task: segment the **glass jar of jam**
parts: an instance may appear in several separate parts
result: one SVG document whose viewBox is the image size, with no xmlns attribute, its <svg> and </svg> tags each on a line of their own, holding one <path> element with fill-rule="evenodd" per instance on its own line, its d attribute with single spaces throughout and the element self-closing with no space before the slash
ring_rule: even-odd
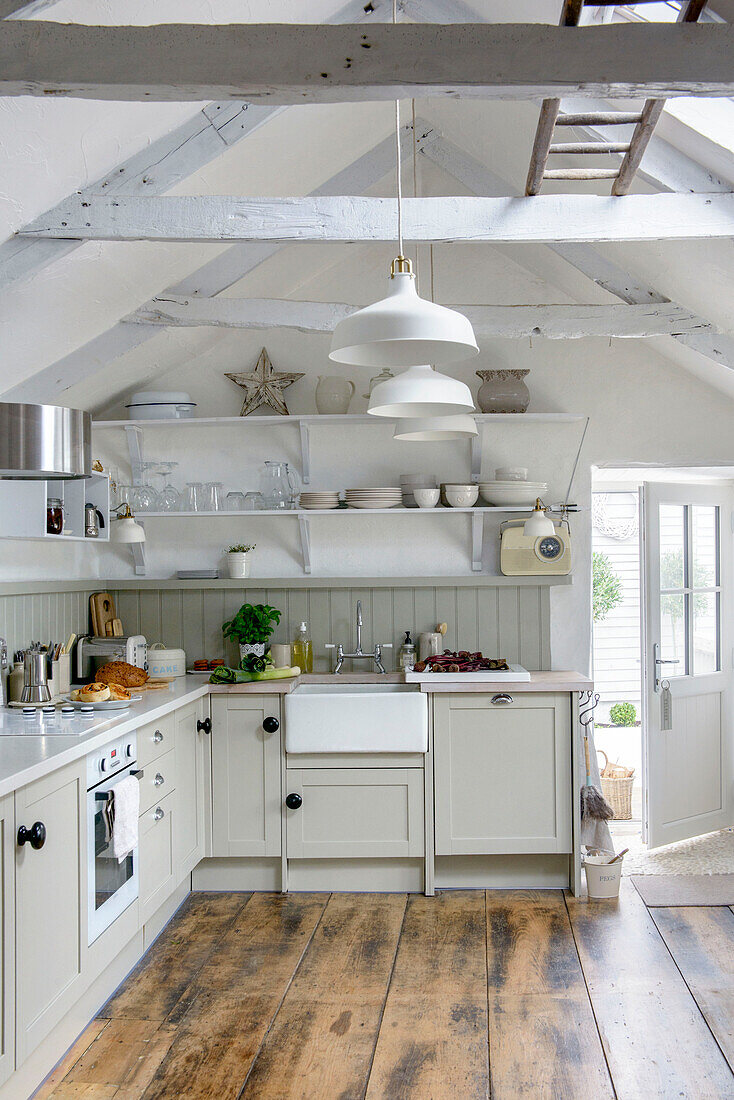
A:
<svg viewBox="0 0 734 1100">
<path fill-rule="evenodd" d="M 47 498 L 47 512 L 46 529 L 48 534 L 57 535 L 62 534 L 63 524 L 63 504 L 61 499 L 57 498 Z"/>
</svg>

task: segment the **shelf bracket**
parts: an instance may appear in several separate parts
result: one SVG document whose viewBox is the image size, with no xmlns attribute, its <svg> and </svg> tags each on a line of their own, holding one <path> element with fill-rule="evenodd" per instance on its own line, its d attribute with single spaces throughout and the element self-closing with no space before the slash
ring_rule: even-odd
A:
<svg viewBox="0 0 734 1100">
<path fill-rule="evenodd" d="M 300 431 L 301 451 L 302 481 L 304 485 L 309 485 L 311 477 L 310 460 L 310 431 L 308 423 L 301 420 L 299 424 Z"/>
<path fill-rule="evenodd" d="M 125 431 L 130 459 L 131 464 L 132 482 L 133 485 L 139 485 L 143 483 L 143 434 L 141 428 L 137 426 L 131 425 L 125 427 Z"/>
<path fill-rule="evenodd" d="M 132 543 L 130 544 L 135 572 L 136 576 L 145 576 L 146 572 L 145 547 L 145 543 Z"/>
<path fill-rule="evenodd" d="M 310 527 L 309 520 L 300 513 L 298 517 L 302 553 L 303 567 L 305 574 L 310 574 L 312 566 L 311 559 L 311 546 Z"/>
<path fill-rule="evenodd" d="M 470 442 L 471 468 L 471 482 L 475 484 L 479 482 L 480 476 L 482 449 L 482 435 L 480 426 L 479 434 L 471 437 Z"/>
<path fill-rule="evenodd" d="M 472 538 L 472 571 L 479 573 L 482 569 L 483 544 L 484 522 L 484 516 L 480 513 L 473 513 L 471 516 Z"/>
</svg>

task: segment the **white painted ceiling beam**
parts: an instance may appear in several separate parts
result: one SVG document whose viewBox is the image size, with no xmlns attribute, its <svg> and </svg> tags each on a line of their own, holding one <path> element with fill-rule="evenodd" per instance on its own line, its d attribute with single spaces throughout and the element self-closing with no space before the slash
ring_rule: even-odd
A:
<svg viewBox="0 0 734 1100">
<path fill-rule="evenodd" d="M 621 300 L 630 304 L 668 303 L 669 299 L 596 251 L 590 244 L 550 244 L 552 250 L 598 285 Z M 494 173 L 445 139 L 441 137 L 424 150 L 424 154 L 476 194 L 493 194 L 507 190 L 508 184 Z M 724 334 L 716 334 L 702 317 L 704 328 L 698 332 L 673 336 L 673 338 L 720 365 L 734 370 L 734 337 Z M 625 201 L 613 197 L 612 202 Z"/>
<path fill-rule="evenodd" d="M 166 196 L 82 195 L 65 205 L 50 218 L 44 216 L 25 227 L 21 234 L 34 237 L 132 241 L 299 241 L 372 242 L 396 239 L 396 205 L 394 199 L 351 196 L 268 198 L 243 198 L 236 196 Z M 734 238 L 734 194 L 670 194 L 612 197 L 592 195 L 544 195 L 527 198 L 448 197 L 408 198 L 403 201 L 403 237 L 412 241 L 492 242 L 497 243 L 616 242 Z"/>
<path fill-rule="evenodd" d="M 344 102 L 455 96 L 501 99 L 541 98 L 568 95 L 627 97 L 730 96 L 734 93 L 734 26 L 727 24 L 618 24 L 569 28 L 537 24 L 385 24 L 335 26 L 276 24 L 98 26 L 9 20 L 0 41 L 0 93 L 6 95 L 53 95 L 116 100 L 200 100 L 238 98 L 276 104 Z"/>
<path fill-rule="evenodd" d="M 58 0 L 32 0 L 32 2 L 20 2 L 20 0 L 0 0 L 0 19 L 10 18 L 15 19 L 24 19 L 36 14 L 54 5 Z"/>
<path fill-rule="evenodd" d="M 248 104 L 230 100 L 210 103 L 193 117 L 141 150 L 85 189 L 80 193 L 162 194 L 215 159 L 229 147 L 246 137 L 286 108 Z M 81 241 L 39 240 L 15 236 L 0 244 L 0 288 L 16 280 L 23 279 L 79 247 Z M 363 0 L 350 0 L 331 18 L 334 23 L 367 22 L 388 17 L 390 0 L 373 0 L 373 10 L 365 13 Z M 19 17 L 39 10 L 31 3 L 16 13 Z M 49 210 L 45 216 L 52 217 L 58 212 L 58 206 Z M 61 202 L 73 200 L 73 194 Z M 36 0 L 43 5 L 47 0 Z"/>
<path fill-rule="evenodd" d="M 551 339 L 574 339 L 592 336 L 636 338 L 692 332 L 711 329 L 701 318 L 679 306 L 670 303 L 637 305 L 451 305 L 470 320 L 477 335 L 504 338 L 541 337 Z M 129 323 L 175 327 L 206 326 L 245 329 L 291 328 L 306 333 L 331 333 L 337 324 L 360 307 L 343 303 L 329 303 L 275 299 L 212 298 L 172 296 L 158 299 L 125 318 Z"/>
<path fill-rule="evenodd" d="M 57 400 L 68 388 L 91 377 L 123 355 L 162 332 L 160 327 L 137 325 L 120 321 L 86 343 L 12 388 L 2 395 L 5 400 L 37 402 Z M 227 249 L 177 283 L 161 291 L 161 296 L 194 295 L 214 296 L 223 292 L 265 261 L 283 246 L 273 243 L 240 243 Z M 394 138 L 390 137 L 383 140 L 371 150 L 326 181 L 313 193 L 323 195 L 364 191 L 385 177 L 393 166 L 395 153 Z M 420 152 L 438 138 L 436 132 L 421 125 L 415 143 Z M 401 145 L 403 156 L 407 156 L 413 147 L 413 126 L 407 125 L 402 128 Z"/>
</svg>

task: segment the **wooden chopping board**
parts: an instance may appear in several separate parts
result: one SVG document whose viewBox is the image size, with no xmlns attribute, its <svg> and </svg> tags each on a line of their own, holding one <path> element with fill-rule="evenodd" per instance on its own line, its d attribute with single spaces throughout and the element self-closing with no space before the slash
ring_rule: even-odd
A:
<svg viewBox="0 0 734 1100">
<path fill-rule="evenodd" d="M 113 637 L 114 629 L 113 625 L 116 619 L 116 613 L 114 600 L 108 592 L 91 593 L 89 598 L 93 632 L 96 637 Z M 107 623 L 111 624 L 108 629 Z"/>
<path fill-rule="evenodd" d="M 173 676 L 168 678 L 157 678 L 148 680 L 146 683 L 138 687 L 129 689 L 135 693 L 148 690 L 164 689 L 168 687 L 170 683 L 174 682 L 175 678 Z"/>
</svg>

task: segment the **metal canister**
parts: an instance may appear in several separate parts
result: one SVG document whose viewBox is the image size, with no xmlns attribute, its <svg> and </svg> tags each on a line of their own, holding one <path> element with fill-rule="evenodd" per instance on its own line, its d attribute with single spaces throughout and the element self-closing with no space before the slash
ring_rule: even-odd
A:
<svg viewBox="0 0 734 1100">
<path fill-rule="evenodd" d="M 47 654 L 36 650 L 27 650 L 24 659 L 24 684 L 21 697 L 21 703 L 42 703 L 51 701 L 51 693 L 48 685 L 47 670 Z"/>
</svg>

